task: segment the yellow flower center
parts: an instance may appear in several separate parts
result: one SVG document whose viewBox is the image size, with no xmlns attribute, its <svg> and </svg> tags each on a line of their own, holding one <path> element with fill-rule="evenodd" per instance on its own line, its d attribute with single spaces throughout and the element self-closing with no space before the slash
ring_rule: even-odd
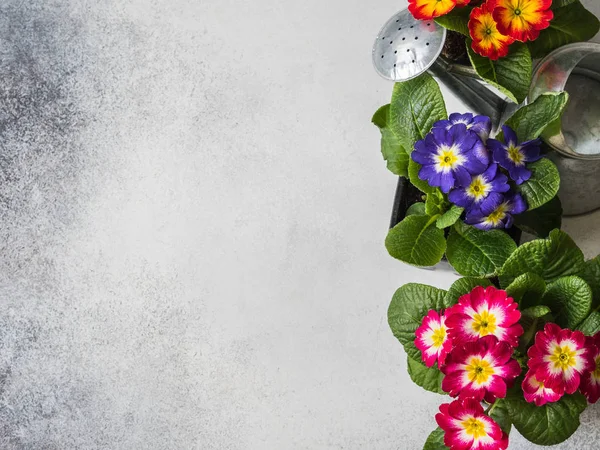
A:
<svg viewBox="0 0 600 450">
<path fill-rule="evenodd" d="M 468 188 L 468 194 L 476 199 L 483 197 L 487 194 L 488 187 L 481 176 L 476 176 Z"/>
<path fill-rule="evenodd" d="M 528 22 L 536 22 L 539 18 L 540 14 L 539 7 L 539 3 L 530 1 L 523 2 L 519 0 L 501 0 L 497 6 L 502 6 L 507 8 L 506 17 L 509 21 L 518 21 L 513 25 L 521 29 L 525 29 L 529 28 Z"/>
<path fill-rule="evenodd" d="M 507 149 L 509 159 L 516 165 L 523 165 L 524 161 L 524 155 L 520 152 L 521 148 L 519 146 L 515 146 L 511 144 L 508 148 L 508 151 Z"/>
<path fill-rule="evenodd" d="M 596 364 L 595 369 L 592 374 L 595 379 L 600 379 L 600 356 L 598 356 L 597 358 L 596 356 L 595 362 Z"/>
<path fill-rule="evenodd" d="M 484 383 L 488 381 L 489 377 L 495 373 L 489 362 L 478 358 L 472 358 L 469 363 L 465 368 L 470 381 L 475 383 L 480 384 Z"/>
<path fill-rule="evenodd" d="M 493 334 L 496 329 L 496 317 L 488 311 L 484 310 L 480 314 L 478 313 L 473 316 L 472 328 L 482 337 L 491 334 Z"/>
<path fill-rule="evenodd" d="M 446 328 L 444 327 L 440 327 L 440 328 L 434 331 L 432 335 L 433 346 L 436 347 L 441 347 L 445 340 L 446 336 Z"/>
<path fill-rule="evenodd" d="M 431 18 L 446 14 L 454 8 L 456 4 L 456 0 L 416 0 L 415 4 L 416 6 L 424 17 L 431 17 Z"/>
<path fill-rule="evenodd" d="M 572 350 L 567 346 L 559 347 L 561 346 L 556 345 L 550 357 L 550 361 L 554 363 L 554 368 L 565 370 L 576 365 L 575 357 L 577 352 Z"/>
<path fill-rule="evenodd" d="M 496 226 L 500 224 L 502 220 L 506 217 L 506 210 L 507 206 L 506 203 L 502 203 L 504 204 L 499 205 L 493 212 L 488 215 L 486 221 L 494 226 Z"/>
<path fill-rule="evenodd" d="M 473 417 L 470 418 L 461 422 L 462 427 L 463 426 L 466 433 L 476 439 L 487 436 L 487 432 L 485 431 L 485 427 L 484 423 L 480 420 Z"/>
<path fill-rule="evenodd" d="M 455 165 L 458 160 L 457 156 L 452 148 L 441 148 L 438 155 L 440 168 L 445 169 L 451 169 Z"/>
</svg>

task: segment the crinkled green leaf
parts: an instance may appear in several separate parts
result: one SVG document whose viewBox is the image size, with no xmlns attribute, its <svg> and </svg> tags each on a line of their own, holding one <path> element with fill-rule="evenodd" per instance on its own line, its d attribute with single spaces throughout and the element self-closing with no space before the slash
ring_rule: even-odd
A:
<svg viewBox="0 0 600 450">
<path fill-rule="evenodd" d="M 469 35 L 469 30 L 468 25 L 470 10 L 469 8 L 454 8 L 451 12 L 442 16 L 436 18 L 435 22 L 446 29 L 460 33 L 468 37 Z"/>
<path fill-rule="evenodd" d="M 452 205 L 452 207 L 436 220 L 436 225 L 438 228 L 443 229 L 451 226 L 455 224 L 462 214 L 465 209 L 456 205 Z"/>
<path fill-rule="evenodd" d="M 520 143 L 526 141 L 539 137 L 547 126 L 561 117 L 563 111 L 568 101 L 568 94 L 565 92 L 549 92 L 541 95 L 533 102 L 519 109 L 504 123 L 514 130 Z M 503 139 L 503 133 L 499 133 L 499 139 Z"/>
<path fill-rule="evenodd" d="M 556 197 L 560 186 L 560 176 L 557 167 L 553 162 L 546 158 L 543 158 L 527 166 L 532 172 L 531 178 L 520 185 L 517 188 L 527 203 L 529 212 L 538 208 L 549 202 Z"/>
<path fill-rule="evenodd" d="M 412 215 L 407 217 L 389 231 L 385 243 L 387 249 L 390 255 L 395 258 L 412 265 L 425 267 L 429 266 L 433 266 L 440 262 L 444 254 L 446 247 L 446 242 L 443 231 L 439 229 L 435 226 L 436 217 Z"/>
<path fill-rule="evenodd" d="M 442 390 L 441 385 L 444 375 L 437 367 L 437 365 L 430 368 L 426 367 L 420 360 L 415 360 L 408 356 L 407 361 L 407 368 L 410 378 L 414 383 L 428 391 L 440 394 L 447 394 Z"/>
<path fill-rule="evenodd" d="M 600 256 L 597 256 L 596 258 L 586 261 L 583 271 L 579 274 L 588 284 L 591 288 L 593 293 L 593 308 L 600 306 Z"/>
<path fill-rule="evenodd" d="M 471 292 L 474 288 L 478 286 L 487 287 L 494 285 L 489 279 L 485 278 L 468 277 L 464 277 L 457 280 L 451 285 L 446 296 L 445 303 L 449 305 L 453 305 L 457 303 L 459 298 L 464 295 Z"/>
<path fill-rule="evenodd" d="M 505 233 L 499 230 L 483 231 L 467 225 L 459 221 L 452 228 L 448 237 L 446 253 L 449 262 L 458 273 L 465 276 L 491 276 L 497 273 L 507 259 L 516 248 L 515 242 Z"/>
<path fill-rule="evenodd" d="M 590 287 L 584 280 L 576 276 L 567 276 L 558 279 L 548 285 L 542 301 L 551 308 L 557 323 L 563 327 L 574 328 L 582 322 L 589 314 L 592 302 L 592 292 Z"/>
<path fill-rule="evenodd" d="M 538 38 L 528 44 L 533 58 L 540 58 L 545 56 L 553 50 L 569 43 L 586 41 L 594 37 L 600 28 L 600 23 L 594 14 L 589 11 L 578 1 L 574 1 L 567 5 L 554 9 L 554 17 L 550 22 L 549 27 L 541 31 Z M 554 4 L 558 0 L 554 0 Z"/>
<path fill-rule="evenodd" d="M 422 450 L 448 450 L 448 448 L 444 443 L 444 437 L 445 433 L 442 429 L 438 427 L 429 435 Z"/>
<path fill-rule="evenodd" d="M 534 273 L 524 273 L 516 278 L 506 289 L 507 294 L 516 301 L 521 309 L 525 309 L 529 307 L 540 305 L 544 294 L 546 290 L 546 283 L 542 277 Z"/>
<path fill-rule="evenodd" d="M 413 204 L 407 209 L 406 216 L 413 215 L 426 215 L 425 208 L 425 203 L 421 202 L 418 202 Z"/>
<path fill-rule="evenodd" d="M 590 314 L 577 328 L 585 334 L 589 336 L 592 336 L 599 332 L 600 332 L 600 312 L 596 311 L 592 311 Z"/>
<path fill-rule="evenodd" d="M 414 185 L 418 189 L 425 194 L 429 194 L 433 192 L 434 188 L 429 185 L 426 181 L 420 179 L 418 175 L 421 168 L 421 165 L 415 162 L 414 160 L 410 159 L 409 164 L 408 170 L 409 178 L 410 183 Z"/>
<path fill-rule="evenodd" d="M 421 353 L 414 344 L 415 336 L 415 330 L 420 326 L 423 319 L 427 314 L 429 310 L 434 310 L 439 311 L 451 305 L 445 304 L 446 291 L 426 285 L 414 283 L 409 283 L 400 287 L 395 293 L 390 304 L 388 311 L 388 323 L 394 335 L 403 345 L 408 356 L 416 360 L 421 360 Z"/>
<path fill-rule="evenodd" d="M 401 146 L 400 142 L 389 126 L 390 106 L 389 104 L 380 108 L 373 117 L 372 121 L 379 129 L 381 133 L 381 152 L 385 161 L 387 162 L 387 167 L 392 173 L 406 177 L 408 176 L 408 170 L 409 156 L 405 149 Z"/>
<path fill-rule="evenodd" d="M 447 114 L 443 97 L 436 81 L 427 72 L 411 80 L 395 84 L 392 97 L 390 109 L 391 129 L 398 138 L 401 146 L 410 154 L 416 141 L 424 138 L 431 129 L 434 122 L 447 118 Z"/>
<path fill-rule="evenodd" d="M 533 210 L 529 210 L 524 213 L 514 216 L 515 221 L 514 224 L 520 229 L 525 232 L 545 239 L 553 229 L 561 229 L 563 209 L 557 195 L 552 200 Z"/>
<path fill-rule="evenodd" d="M 530 53 L 526 45 L 518 42 L 510 46 L 510 51 L 508 55 L 495 61 L 477 54 L 472 48 L 472 42 L 469 38 L 467 41 L 467 49 L 470 60 L 475 70 L 480 77 L 493 86 L 499 89 L 503 93 L 513 102 L 519 104 L 523 102 L 527 96 L 531 82 L 532 72 L 532 61 Z"/>
<path fill-rule="evenodd" d="M 579 417 L 587 406 L 587 401 L 581 394 L 565 395 L 559 401 L 541 406 L 526 402 L 520 389 L 507 395 L 506 401 L 511 421 L 519 433 L 528 440 L 538 445 L 554 445 L 565 441 L 576 431 L 580 424 Z"/>
<path fill-rule="evenodd" d="M 519 276 L 528 272 L 539 275 L 548 283 L 564 276 L 580 274 L 584 267 L 584 257 L 582 252 L 569 235 L 559 230 L 553 230 L 547 239 L 538 239 L 521 245 L 506 261 L 500 272 L 500 282 L 502 286 L 508 286 Z"/>
</svg>

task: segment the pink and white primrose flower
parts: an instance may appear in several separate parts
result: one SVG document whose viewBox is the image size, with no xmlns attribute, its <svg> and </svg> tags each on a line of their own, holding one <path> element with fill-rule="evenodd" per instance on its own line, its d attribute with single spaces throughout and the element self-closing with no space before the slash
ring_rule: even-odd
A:
<svg viewBox="0 0 600 450">
<path fill-rule="evenodd" d="M 534 345 L 530 347 L 527 354 L 529 358 L 528 366 L 535 375 L 536 379 L 552 390 L 561 395 L 565 393 L 570 394 L 574 393 L 580 385 L 581 377 L 587 372 L 594 369 L 593 349 L 586 345 L 586 337 L 579 331 L 572 331 L 568 329 L 561 329 L 557 324 L 547 323 L 543 330 L 536 334 Z"/>
<path fill-rule="evenodd" d="M 544 385 L 544 383 L 539 381 L 535 376 L 535 371 L 529 370 L 526 375 L 524 380 L 522 383 L 522 388 L 525 400 L 530 403 L 535 403 L 536 406 L 541 406 L 545 404 L 558 401 L 562 396 L 562 394 L 558 393 Z"/>
<path fill-rule="evenodd" d="M 581 379 L 580 391 L 582 392 L 590 403 L 596 403 L 600 398 L 600 333 L 598 333 L 592 337 L 587 338 L 587 345 L 591 352 L 595 363 L 591 370 L 584 373 Z"/>
<path fill-rule="evenodd" d="M 505 398 L 508 385 L 522 372 L 520 366 L 516 360 L 512 359 L 513 348 L 506 342 L 499 342 L 495 336 L 486 336 L 475 342 L 468 342 L 453 349 L 446 358 L 446 364 L 441 369 L 445 376 L 442 382 L 442 389 L 454 397 L 467 398 L 471 397 L 480 400 L 492 401 L 496 398 Z"/>
<path fill-rule="evenodd" d="M 437 423 L 444 432 L 444 444 L 452 450 L 505 450 L 508 446 L 508 436 L 493 419 L 486 415 L 480 402 L 472 398 L 455 400 L 451 403 L 441 404 L 440 411 L 435 417 Z"/>
<path fill-rule="evenodd" d="M 523 328 L 518 323 L 522 314 L 518 311 L 518 304 L 503 291 L 491 286 L 486 288 L 479 286 L 473 289 L 470 293 L 460 297 L 458 303 L 446 311 L 446 324 L 449 330 L 449 335 L 455 345 L 466 342 L 470 342 L 489 335 L 497 337 L 499 341 L 505 341 L 514 347 L 518 346 L 518 337 L 523 334 Z"/>
<path fill-rule="evenodd" d="M 445 315 L 434 310 L 430 310 L 423 320 L 421 324 L 415 332 L 416 337 L 415 342 L 416 347 L 421 351 L 423 361 L 427 367 L 432 367 L 437 360 L 439 367 L 444 364 L 446 356 L 452 348 L 452 344 L 447 334 L 447 328 L 445 322 Z"/>
</svg>

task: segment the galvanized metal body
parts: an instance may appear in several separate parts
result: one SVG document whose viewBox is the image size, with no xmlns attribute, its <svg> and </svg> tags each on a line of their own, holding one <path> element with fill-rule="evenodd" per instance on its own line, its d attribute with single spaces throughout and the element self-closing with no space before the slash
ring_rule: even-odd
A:
<svg viewBox="0 0 600 450">
<path fill-rule="evenodd" d="M 553 91 L 568 91 L 570 99 L 563 116 L 561 126 L 556 134 L 545 137 L 545 141 L 556 151 L 551 153 L 551 157 L 558 167 L 561 175 L 561 187 L 559 192 L 565 215 L 577 215 L 587 213 L 600 208 L 600 44 L 586 42 L 568 45 L 555 50 L 540 62 L 534 72 L 528 101 L 533 101 L 544 92 Z"/>
</svg>

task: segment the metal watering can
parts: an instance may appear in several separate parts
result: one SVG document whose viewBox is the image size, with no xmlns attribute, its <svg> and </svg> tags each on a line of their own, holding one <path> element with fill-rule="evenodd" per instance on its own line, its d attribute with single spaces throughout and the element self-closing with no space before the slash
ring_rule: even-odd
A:
<svg viewBox="0 0 600 450">
<path fill-rule="evenodd" d="M 545 91 L 567 91 L 571 99 L 563 115 L 561 129 L 553 136 L 545 136 L 544 140 L 554 151 L 549 155 L 558 167 L 561 177 L 561 187 L 559 193 L 565 215 L 577 215 L 587 213 L 600 208 L 600 44 L 586 42 L 567 45 L 559 48 L 540 61 L 534 70 L 527 102 L 531 102 Z M 373 48 L 373 62 L 376 70 L 382 77 L 395 82 L 407 81 L 428 71 L 438 79 L 475 113 L 490 116 L 495 131 L 519 106 L 508 102 L 482 82 L 472 67 L 452 63 L 441 55 L 447 32 L 433 21 L 415 20 L 408 10 L 403 10 L 388 20 L 378 35 Z"/>
</svg>

